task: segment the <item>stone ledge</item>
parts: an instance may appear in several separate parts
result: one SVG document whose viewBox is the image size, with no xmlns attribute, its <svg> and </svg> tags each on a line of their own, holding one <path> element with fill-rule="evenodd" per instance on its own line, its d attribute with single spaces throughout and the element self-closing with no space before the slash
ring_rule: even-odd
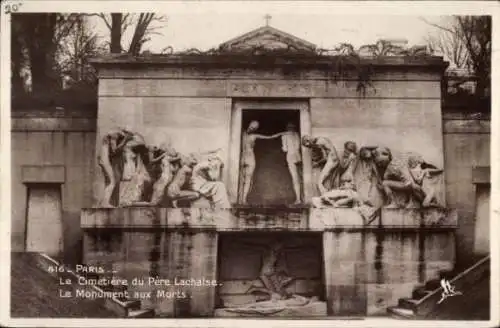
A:
<svg viewBox="0 0 500 328">
<path fill-rule="evenodd" d="M 300 65 L 303 67 L 331 67 L 332 63 L 342 60 L 345 56 L 319 56 L 315 54 L 307 55 L 281 55 L 277 56 L 263 55 L 250 56 L 242 54 L 227 53 L 215 55 L 203 54 L 174 54 L 170 55 L 154 54 L 137 56 L 133 56 L 126 54 L 112 54 L 91 58 L 90 62 L 95 66 L 100 67 L 118 66 L 157 65 L 177 65 L 181 66 L 218 65 L 225 67 L 260 66 L 272 67 L 283 66 L 293 66 Z M 432 68 L 440 71 L 445 69 L 449 65 L 439 56 L 424 56 L 420 57 L 398 56 L 384 56 L 382 57 L 362 57 L 360 63 L 364 65 L 387 67 L 395 66 L 403 68 L 406 67 L 419 67 Z"/>
<path fill-rule="evenodd" d="M 23 183 L 56 183 L 63 184 L 65 181 L 65 165 L 24 165 L 21 167 L 22 173 L 22 179 Z"/>
<path fill-rule="evenodd" d="M 463 120 L 443 120 L 443 133 L 446 134 L 460 133 L 469 134 L 491 134 L 491 120 L 481 120 L 465 119 Z"/>
<path fill-rule="evenodd" d="M 367 220 L 357 210 L 350 208 L 333 208 L 317 209 L 313 208 L 310 212 L 310 228 L 313 230 L 325 230 L 338 227 L 372 229 L 378 228 L 380 220 L 380 218 L 377 214 L 373 219 Z"/>
<path fill-rule="evenodd" d="M 393 227 L 416 228 L 456 228 L 458 224 L 457 221 L 457 212 L 451 209 L 433 208 L 395 208 L 397 209 L 389 208 L 381 208 L 381 221 L 380 225 L 385 228 Z"/>
<path fill-rule="evenodd" d="M 387 229 L 456 228 L 457 224 L 457 214 L 455 210 L 434 208 L 424 209 L 391 209 L 383 208 L 380 213 L 375 213 L 371 219 L 366 219 L 357 209 L 349 208 L 328 208 L 322 209 L 310 208 L 244 208 L 222 209 L 194 208 L 127 207 L 125 208 L 93 208 L 83 209 L 81 215 L 81 228 L 87 229 L 124 228 L 140 228 L 191 229 L 205 229 L 221 231 L 318 231 L 337 229 L 352 229 L 369 230 L 382 228 Z"/>
<path fill-rule="evenodd" d="M 95 118 L 75 118 L 53 117 L 44 117 L 41 114 L 40 117 L 12 118 L 11 123 L 11 131 L 14 132 L 32 131 L 63 132 L 95 132 L 97 121 Z"/>
<path fill-rule="evenodd" d="M 491 182 L 491 176 L 490 171 L 491 171 L 489 166 L 478 166 L 472 168 L 472 183 L 475 184 L 490 184 Z"/>
<path fill-rule="evenodd" d="M 250 313 L 245 313 L 235 312 L 236 309 L 226 308 L 220 308 L 215 310 L 214 316 L 217 317 L 273 317 L 289 318 L 292 317 L 295 319 L 317 317 L 327 317 L 327 302 L 316 301 L 308 304 L 304 306 L 290 307 L 285 308 L 281 310 L 277 309 L 275 313 L 266 314 Z"/>
</svg>

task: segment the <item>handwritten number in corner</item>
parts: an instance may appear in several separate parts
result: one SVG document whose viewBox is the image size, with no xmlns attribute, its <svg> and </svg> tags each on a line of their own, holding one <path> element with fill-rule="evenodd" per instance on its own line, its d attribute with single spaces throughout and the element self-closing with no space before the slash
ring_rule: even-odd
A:
<svg viewBox="0 0 500 328">
<path fill-rule="evenodd" d="M 18 12 L 20 8 L 22 5 L 22 3 L 18 2 L 20 3 L 6 4 L 4 7 L 4 12 L 5 14 L 9 14 Z"/>
</svg>

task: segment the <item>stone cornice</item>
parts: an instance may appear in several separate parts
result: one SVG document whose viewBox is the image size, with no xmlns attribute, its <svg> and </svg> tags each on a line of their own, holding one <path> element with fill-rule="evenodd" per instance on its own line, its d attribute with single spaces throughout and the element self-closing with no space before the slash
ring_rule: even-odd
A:
<svg viewBox="0 0 500 328">
<path fill-rule="evenodd" d="M 448 63 L 443 61 L 443 57 L 435 56 L 396 56 L 374 57 L 362 57 L 359 62 L 350 64 L 345 56 L 325 56 L 301 54 L 291 54 L 282 55 L 265 54 L 259 55 L 223 54 L 195 54 L 173 55 L 161 55 L 153 54 L 138 56 L 131 56 L 126 54 L 110 55 L 92 58 L 91 63 L 97 67 L 135 67 L 154 66 L 205 67 L 253 67 L 258 68 L 277 67 L 316 68 L 334 68 L 339 62 L 343 62 L 346 67 L 360 65 L 378 67 L 391 67 L 399 69 L 412 68 L 416 68 L 431 69 L 442 73 L 448 67 Z"/>
</svg>

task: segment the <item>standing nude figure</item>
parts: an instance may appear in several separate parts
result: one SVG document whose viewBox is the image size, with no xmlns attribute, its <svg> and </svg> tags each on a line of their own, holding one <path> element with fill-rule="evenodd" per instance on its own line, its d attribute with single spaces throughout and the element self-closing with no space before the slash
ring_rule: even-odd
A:
<svg viewBox="0 0 500 328">
<path fill-rule="evenodd" d="M 100 206 L 103 207 L 114 207 L 111 203 L 111 196 L 117 185 L 115 173 L 115 169 L 112 163 L 115 156 L 121 152 L 125 144 L 133 138 L 133 134 L 125 130 L 120 129 L 120 130 L 113 131 L 105 135 L 102 140 L 100 153 L 98 156 L 98 163 L 102 170 L 104 175 L 106 184 Z"/>
<path fill-rule="evenodd" d="M 259 127 L 259 121 L 251 121 L 247 129 L 243 134 L 242 139 L 242 166 L 241 170 L 243 185 L 242 203 L 246 204 L 248 195 L 251 189 L 253 180 L 253 175 L 255 170 L 256 164 L 254 149 L 255 143 L 257 139 L 271 139 L 276 138 L 282 135 L 283 133 L 279 133 L 269 136 L 261 135 L 256 133 Z"/>
<path fill-rule="evenodd" d="M 325 194 L 328 190 L 325 183 L 328 178 L 333 177 L 336 170 L 339 165 L 339 158 L 337 152 L 335 148 L 329 139 L 322 137 L 318 137 L 304 136 L 302 139 L 303 146 L 310 148 L 313 150 L 319 151 L 323 154 L 323 158 L 326 159 L 325 163 L 320 173 L 317 186 L 321 194 Z"/>
<path fill-rule="evenodd" d="M 295 204 L 301 204 L 301 187 L 299 169 L 299 165 L 302 163 L 300 150 L 301 144 L 300 137 L 296 127 L 292 122 L 287 125 L 287 130 L 282 136 L 282 149 L 286 154 L 286 159 L 288 166 L 289 171 L 291 175 L 295 196 Z"/>
</svg>

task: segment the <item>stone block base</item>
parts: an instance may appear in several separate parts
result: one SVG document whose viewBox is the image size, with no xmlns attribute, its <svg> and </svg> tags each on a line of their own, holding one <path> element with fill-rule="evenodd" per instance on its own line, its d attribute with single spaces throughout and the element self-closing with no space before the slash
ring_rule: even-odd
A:
<svg viewBox="0 0 500 328">
<path fill-rule="evenodd" d="M 310 303 L 304 306 L 292 307 L 285 308 L 281 310 L 276 310 L 276 312 L 269 310 L 270 314 L 247 313 L 243 313 L 235 311 L 235 309 L 227 308 L 220 308 L 215 310 L 214 317 L 276 317 L 291 318 L 289 317 L 298 318 L 325 317 L 327 316 L 327 302 L 317 302 Z"/>
<path fill-rule="evenodd" d="M 381 208 L 381 226 L 385 228 L 388 227 L 411 228 L 457 228 L 457 213 L 455 210 L 443 208 Z"/>
<path fill-rule="evenodd" d="M 373 219 L 366 219 L 358 209 L 350 208 L 328 208 L 318 209 L 312 208 L 310 211 L 310 226 L 311 230 L 322 230 L 336 228 L 363 228 L 370 229 L 378 227 L 379 217 L 375 215 Z"/>
<path fill-rule="evenodd" d="M 429 209 L 424 211 L 423 219 L 422 223 L 424 227 L 447 227 L 454 228 L 458 226 L 458 215 L 456 210 L 452 209 Z"/>
<path fill-rule="evenodd" d="M 222 209 L 194 208 L 124 207 L 126 208 L 97 208 L 83 209 L 81 215 L 81 227 L 85 229 L 108 228 L 172 228 L 215 229 L 219 231 L 244 231 L 263 230 L 274 231 L 278 230 L 295 231 L 321 231 L 333 229 L 368 229 L 382 228 L 386 229 L 442 228 L 457 228 L 457 214 L 455 210 L 439 208 L 383 208 L 378 211 L 372 208 L 290 208 L 286 209 L 270 208 L 244 208 Z"/>
<path fill-rule="evenodd" d="M 416 228 L 420 228 L 421 224 L 422 213 L 420 209 L 392 208 L 382 208 L 381 217 L 381 225 L 385 227 L 395 227 Z"/>
</svg>

